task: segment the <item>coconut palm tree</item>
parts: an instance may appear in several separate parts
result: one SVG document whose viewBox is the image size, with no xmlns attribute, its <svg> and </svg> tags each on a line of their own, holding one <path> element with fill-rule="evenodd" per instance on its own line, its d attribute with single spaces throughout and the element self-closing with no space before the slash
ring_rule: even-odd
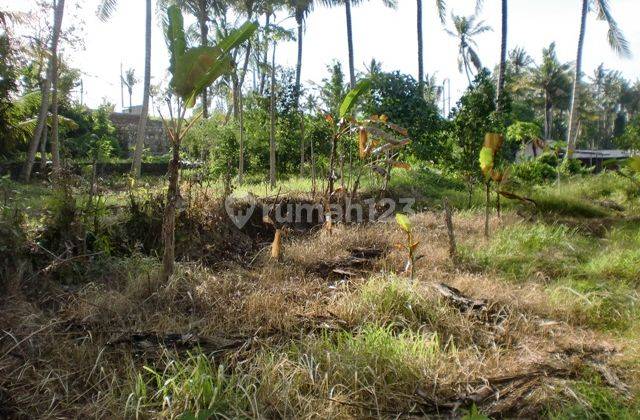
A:
<svg viewBox="0 0 640 420">
<path fill-rule="evenodd" d="M 301 78 L 302 60 L 303 44 L 304 22 L 306 18 L 311 12 L 313 10 L 314 2 L 313 0 L 288 0 L 288 5 L 294 16 L 297 24 L 297 53 L 296 76 L 296 106 L 298 103 L 301 90 Z"/>
<path fill-rule="evenodd" d="M 353 36 L 352 29 L 352 20 L 351 5 L 355 6 L 365 1 L 366 0 L 322 0 L 325 5 L 329 7 L 344 6 L 345 8 L 347 31 L 347 38 L 349 62 L 349 83 L 351 89 L 355 89 L 356 85 L 354 58 Z M 397 0 L 382 0 L 383 4 L 387 7 L 395 9 L 397 6 Z"/>
<path fill-rule="evenodd" d="M 127 70 L 122 78 L 122 83 L 126 86 L 129 97 L 129 112 L 132 113 L 132 97 L 133 89 L 138 82 L 138 80 L 135 75 L 135 70 L 131 68 Z"/>
<path fill-rule="evenodd" d="M 543 49 L 542 58 L 542 63 L 534 68 L 529 75 L 528 83 L 531 88 L 541 93 L 544 101 L 544 139 L 551 139 L 551 130 L 553 126 L 553 113 L 554 107 L 557 107 L 560 100 L 567 97 L 571 85 L 570 75 L 571 63 L 561 63 L 557 56 L 555 43 L 551 43 L 548 48 Z"/>
<path fill-rule="evenodd" d="M 300 174 L 303 175 L 305 155 L 304 128 L 304 117 L 300 109 L 299 104 L 301 89 L 302 51 L 303 53 L 303 36 L 304 30 L 303 25 L 306 18 L 313 8 L 314 2 L 313 0 L 288 0 L 288 5 L 294 15 L 297 25 L 297 62 L 296 67 L 295 102 L 296 108 L 301 115 L 301 123 L 300 130 L 301 134 L 300 139 Z"/>
<path fill-rule="evenodd" d="M 65 0 L 57 0 L 54 4 L 54 24 L 52 34 L 51 46 L 49 52 L 49 62 L 46 77 L 42 91 L 42 98 L 39 112 L 37 125 L 29 144 L 27 160 L 22 169 L 21 177 L 25 181 L 29 181 L 39 145 L 46 129 L 46 123 L 49 105 L 49 98 L 51 86 L 56 84 L 55 82 L 58 76 L 58 48 L 60 37 L 65 4 Z M 57 143 L 53 147 L 52 151 L 57 152 Z M 59 170 L 59 159 L 54 163 Z M 53 99 L 57 100 L 55 94 Z M 55 113 L 58 109 L 54 107 Z"/>
<path fill-rule="evenodd" d="M 492 30 L 490 26 L 486 25 L 484 21 L 476 22 L 477 15 L 473 15 L 468 17 L 459 16 L 452 13 L 451 18 L 453 29 L 444 29 L 449 35 L 459 40 L 459 47 L 458 68 L 460 73 L 465 72 L 470 85 L 472 82 L 472 65 L 475 69 L 477 73 L 482 67 L 480 59 L 475 49 L 478 47 L 473 37 Z"/>
<path fill-rule="evenodd" d="M 533 60 L 529 54 L 527 53 L 525 49 L 520 47 L 517 47 L 510 51 L 509 56 L 509 63 L 514 76 L 520 76 L 527 67 L 533 64 Z"/>
<path fill-rule="evenodd" d="M 581 20 L 580 29 L 578 40 L 577 54 L 571 100 L 569 122 L 567 136 L 567 147 L 565 159 L 571 159 L 577 138 L 576 130 L 578 117 L 579 99 L 579 86 L 582 74 L 582 63 L 587 16 L 590 10 L 595 12 L 598 20 L 605 21 L 608 25 L 608 41 L 611 48 L 622 57 L 629 57 L 631 53 L 629 44 L 612 15 L 610 7 L 609 0 L 582 0 Z"/>
<path fill-rule="evenodd" d="M 145 0 L 146 11 L 145 14 L 145 65 L 143 85 L 143 103 L 137 130 L 136 143 L 133 158 L 131 173 L 134 178 L 139 178 L 141 173 L 142 153 L 143 152 L 149 106 L 150 94 L 151 64 L 151 23 L 152 19 L 151 0 Z M 101 0 L 98 9 L 96 13 L 99 19 L 105 22 L 109 20 L 115 11 L 118 5 L 118 0 Z"/>
<path fill-rule="evenodd" d="M 423 15 L 422 8 L 422 0 L 417 0 L 417 22 L 418 54 L 418 80 L 421 92 L 424 85 L 424 66 L 423 43 L 423 23 L 422 19 Z M 438 11 L 438 15 L 442 24 L 445 24 L 446 0 L 435 0 L 435 5 Z"/>
</svg>

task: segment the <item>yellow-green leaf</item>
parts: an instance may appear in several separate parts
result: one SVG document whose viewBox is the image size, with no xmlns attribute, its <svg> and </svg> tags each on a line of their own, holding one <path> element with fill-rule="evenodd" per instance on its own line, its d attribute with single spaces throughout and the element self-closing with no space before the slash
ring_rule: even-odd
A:
<svg viewBox="0 0 640 420">
<path fill-rule="evenodd" d="M 494 160 L 494 154 L 493 149 L 487 147 L 483 147 L 480 152 L 479 161 L 482 172 L 486 175 L 493 168 Z"/>
<path fill-rule="evenodd" d="M 396 216 L 396 220 L 401 229 L 406 232 L 410 232 L 411 230 L 411 223 L 409 219 L 406 215 L 401 213 L 397 213 Z"/>
</svg>

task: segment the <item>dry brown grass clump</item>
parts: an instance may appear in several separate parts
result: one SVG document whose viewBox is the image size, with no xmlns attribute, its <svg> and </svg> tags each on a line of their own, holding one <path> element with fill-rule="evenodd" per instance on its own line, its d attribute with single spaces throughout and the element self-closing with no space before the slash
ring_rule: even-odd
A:
<svg viewBox="0 0 640 420">
<path fill-rule="evenodd" d="M 269 258 L 267 240 L 243 258 L 219 261 L 213 266 L 199 262 L 183 262 L 166 285 L 157 280 L 158 261 L 137 255 L 106 264 L 102 276 L 77 287 L 63 289 L 52 282 L 46 299 L 27 295 L 1 303 L 2 335 L 0 339 L 0 393 L 9 416 L 54 417 L 84 416 L 116 417 L 137 412 L 147 417 L 175 416 L 186 410 L 200 410 L 213 401 L 196 392 L 210 385 L 220 390 L 214 408 L 229 416 L 312 418 L 390 417 L 425 414 L 459 415 L 474 404 L 484 412 L 496 416 L 537 416 L 570 399 L 572 382 L 584 378 L 586 369 L 596 369 L 605 385 L 617 392 L 615 379 L 637 381 L 637 374 L 620 375 L 617 358 L 619 341 L 570 323 L 571 305 L 555 307 L 536 282 L 508 283 L 486 274 L 471 273 L 449 261 L 445 224 L 438 213 L 424 213 L 413 216 L 414 233 L 421 242 L 414 283 L 400 275 L 406 258 L 394 245 L 402 241 L 402 233 L 391 221 L 357 226 L 336 226 L 331 236 L 321 231 L 285 237 L 281 262 Z M 472 214 L 456 214 L 455 221 L 461 244 L 481 244 L 483 217 Z M 483 304 L 475 309 L 462 307 L 440 293 L 437 284 L 445 283 Z M 506 215 L 501 223 L 511 223 L 516 216 Z M 173 397 L 169 406 L 163 398 L 164 392 Z M 207 356 L 198 356 L 198 344 Z"/>
</svg>

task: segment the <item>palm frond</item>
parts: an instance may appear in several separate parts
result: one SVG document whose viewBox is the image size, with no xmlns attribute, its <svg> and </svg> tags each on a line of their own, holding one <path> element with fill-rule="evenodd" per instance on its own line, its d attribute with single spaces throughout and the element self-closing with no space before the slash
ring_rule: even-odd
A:
<svg viewBox="0 0 640 420">
<path fill-rule="evenodd" d="M 438 15 L 440 20 L 442 24 L 445 24 L 446 20 L 446 0 L 436 0 L 436 7 L 438 11 Z"/>
<path fill-rule="evenodd" d="M 492 27 L 488 25 L 485 24 L 485 21 L 480 21 L 474 26 L 472 26 L 470 32 L 469 30 L 469 35 L 471 36 L 478 35 L 482 33 L 489 32 L 493 31 Z"/>
<path fill-rule="evenodd" d="M 112 16 L 116 9 L 118 5 L 118 0 L 101 0 L 97 9 L 96 14 L 99 19 L 104 22 L 108 21 Z"/>
<path fill-rule="evenodd" d="M 629 43 L 613 17 L 611 12 L 610 5 L 608 0 L 594 0 L 594 6 L 599 20 L 607 22 L 609 27 L 608 36 L 608 42 L 612 49 L 620 56 L 627 58 L 631 56 L 631 51 Z"/>
<path fill-rule="evenodd" d="M 482 69 L 482 65 L 480 59 L 478 55 L 473 48 L 469 47 L 467 48 L 469 57 L 476 70 L 479 71 Z"/>
</svg>

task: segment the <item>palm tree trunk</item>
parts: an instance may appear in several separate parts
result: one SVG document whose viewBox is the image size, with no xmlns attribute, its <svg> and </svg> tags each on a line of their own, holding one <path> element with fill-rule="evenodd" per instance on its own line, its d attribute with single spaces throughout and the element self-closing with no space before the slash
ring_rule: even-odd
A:
<svg viewBox="0 0 640 420">
<path fill-rule="evenodd" d="M 314 144 L 313 139 L 310 139 L 310 151 L 311 169 L 312 187 L 313 193 L 315 196 L 316 188 L 316 182 L 317 174 L 315 157 Z"/>
<path fill-rule="evenodd" d="M 463 52 L 463 62 L 466 74 L 466 75 L 468 79 L 469 87 L 472 83 L 471 73 L 470 70 L 470 66 L 467 59 L 466 54 L 467 53 Z"/>
<path fill-rule="evenodd" d="M 242 85 L 247 72 L 251 49 L 251 43 L 249 42 L 246 47 L 245 56 L 243 67 L 239 78 L 234 74 L 233 80 L 234 102 L 234 116 L 239 125 L 240 138 L 239 141 L 240 156 L 239 160 L 238 183 L 242 185 L 244 172 L 244 137 L 243 100 Z"/>
<path fill-rule="evenodd" d="M 264 50 L 262 60 L 262 69 L 260 72 L 259 95 L 264 95 L 264 88 L 266 84 L 266 70 L 268 63 L 268 59 L 269 41 L 267 36 L 265 33 L 264 40 Z M 265 23 L 265 28 L 269 28 L 270 22 L 271 13 L 267 11 Z"/>
<path fill-rule="evenodd" d="M 295 87 L 296 89 L 295 93 L 296 107 L 298 107 L 301 90 L 301 74 L 302 64 L 303 42 L 303 22 L 301 18 L 297 23 L 298 25 L 297 51 L 296 77 L 296 83 Z"/>
<path fill-rule="evenodd" d="M 145 57 L 145 70 L 144 83 L 143 104 L 137 131 L 136 143 L 131 171 L 134 178 L 139 178 L 141 174 L 141 168 L 142 154 L 144 146 L 144 142 L 146 135 L 146 128 L 148 116 L 150 93 L 151 65 L 151 0 L 146 0 L 146 12 Z"/>
<path fill-rule="evenodd" d="M 545 103 L 544 120 L 544 138 L 548 141 L 551 137 L 551 124 L 552 115 L 551 113 L 552 107 L 548 92 L 545 92 L 544 99 Z"/>
<path fill-rule="evenodd" d="M 58 65 L 59 59 L 56 53 L 52 58 L 53 66 L 52 92 L 51 105 L 52 121 L 50 146 L 52 157 L 52 165 L 53 173 L 58 174 L 61 168 L 59 149 L 59 136 L 58 105 Z M 64 0 L 59 0 L 62 4 Z"/>
<path fill-rule="evenodd" d="M 582 69 L 582 58 L 586 26 L 586 21 L 588 10 L 588 0 L 583 0 L 582 9 L 580 30 L 573 86 L 572 92 L 567 140 L 567 148 L 565 156 L 565 159 L 571 159 L 575 146 L 575 137 L 576 125 L 578 118 L 577 112 L 579 103 L 579 96 L 578 91 Z"/>
<path fill-rule="evenodd" d="M 345 6 L 347 29 L 348 52 L 349 60 L 350 89 L 354 89 L 356 85 L 355 79 L 354 58 L 353 38 L 352 29 L 351 4 L 351 0 L 345 0 Z"/>
<path fill-rule="evenodd" d="M 239 170 L 238 183 L 241 184 L 243 183 L 244 169 L 245 171 L 244 164 L 245 164 L 244 159 L 245 130 L 244 127 L 244 115 L 243 94 L 241 88 L 238 92 L 238 114 L 239 136 L 240 161 L 239 166 Z"/>
<path fill-rule="evenodd" d="M 206 8 L 202 7 L 205 6 L 201 4 L 200 14 L 198 18 L 200 30 L 200 36 L 201 46 L 206 47 L 208 44 L 208 30 L 206 18 L 207 18 L 206 12 Z M 209 89 L 205 88 L 202 93 L 202 107 L 203 111 L 202 116 L 205 120 L 209 118 L 208 103 L 208 90 Z"/>
<path fill-rule="evenodd" d="M 417 20 L 418 54 L 418 76 L 419 90 L 421 95 L 423 94 L 424 82 L 424 74 L 423 51 L 423 39 L 422 10 L 422 0 L 417 0 Z"/>
<path fill-rule="evenodd" d="M 505 73 L 506 67 L 507 45 L 508 23 L 508 15 L 507 0 L 501 0 L 502 4 L 502 14 L 501 43 L 501 54 L 499 66 L 499 72 L 497 92 L 497 108 L 498 112 L 502 112 L 504 105 L 504 97 Z"/>
<path fill-rule="evenodd" d="M 295 98 L 296 111 L 300 114 L 301 118 L 300 154 L 300 176 L 303 176 L 304 159 L 305 153 L 304 130 L 304 116 L 300 111 L 299 103 L 301 92 L 301 75 L 302 63 L 303 41 L 303 19 L 297 19 L 298 29 L 298 34 L 297 45 L 298 49 L 297 54 Z"/>
<path fill-rule="evenodd" d="M 64 0 L 58 0 L 54 9 L 54 26 L 52 36 L 52 40 L 50 52 L 50 56 L 46 79 L 44 83 L 43 93 L 38 118 L 37 126 L 28 148 L 27 160 L 22 170 L 21 177 L 25 182 L 29 181 L 40 141 L 45 127 L 48 114 L 50 89 L 54 75 L 53 72 L 53 57 L 57 57 L 57 53 L 63 16 L 64 4 Z"/>
<path fill-rule="evenodd" d="M 270 137 L 269 148 L 270 152 L 269 165 L 269 176 L 271 189 L 276 187 L 276 154 L 275 131 L 275 61 L 276 45 L 274 41 L 273 45 L 271 69 L 270 100 Z"/>
<path fill-rule="evenodd" d="M 42 176 L 46 176 L 46 165 L 47 163 L 46 148 L 48 136 L 48 131 L 46 127 L 43 131 L 42 138 L 40 142 L 40 171 Z"/>
</svg>

